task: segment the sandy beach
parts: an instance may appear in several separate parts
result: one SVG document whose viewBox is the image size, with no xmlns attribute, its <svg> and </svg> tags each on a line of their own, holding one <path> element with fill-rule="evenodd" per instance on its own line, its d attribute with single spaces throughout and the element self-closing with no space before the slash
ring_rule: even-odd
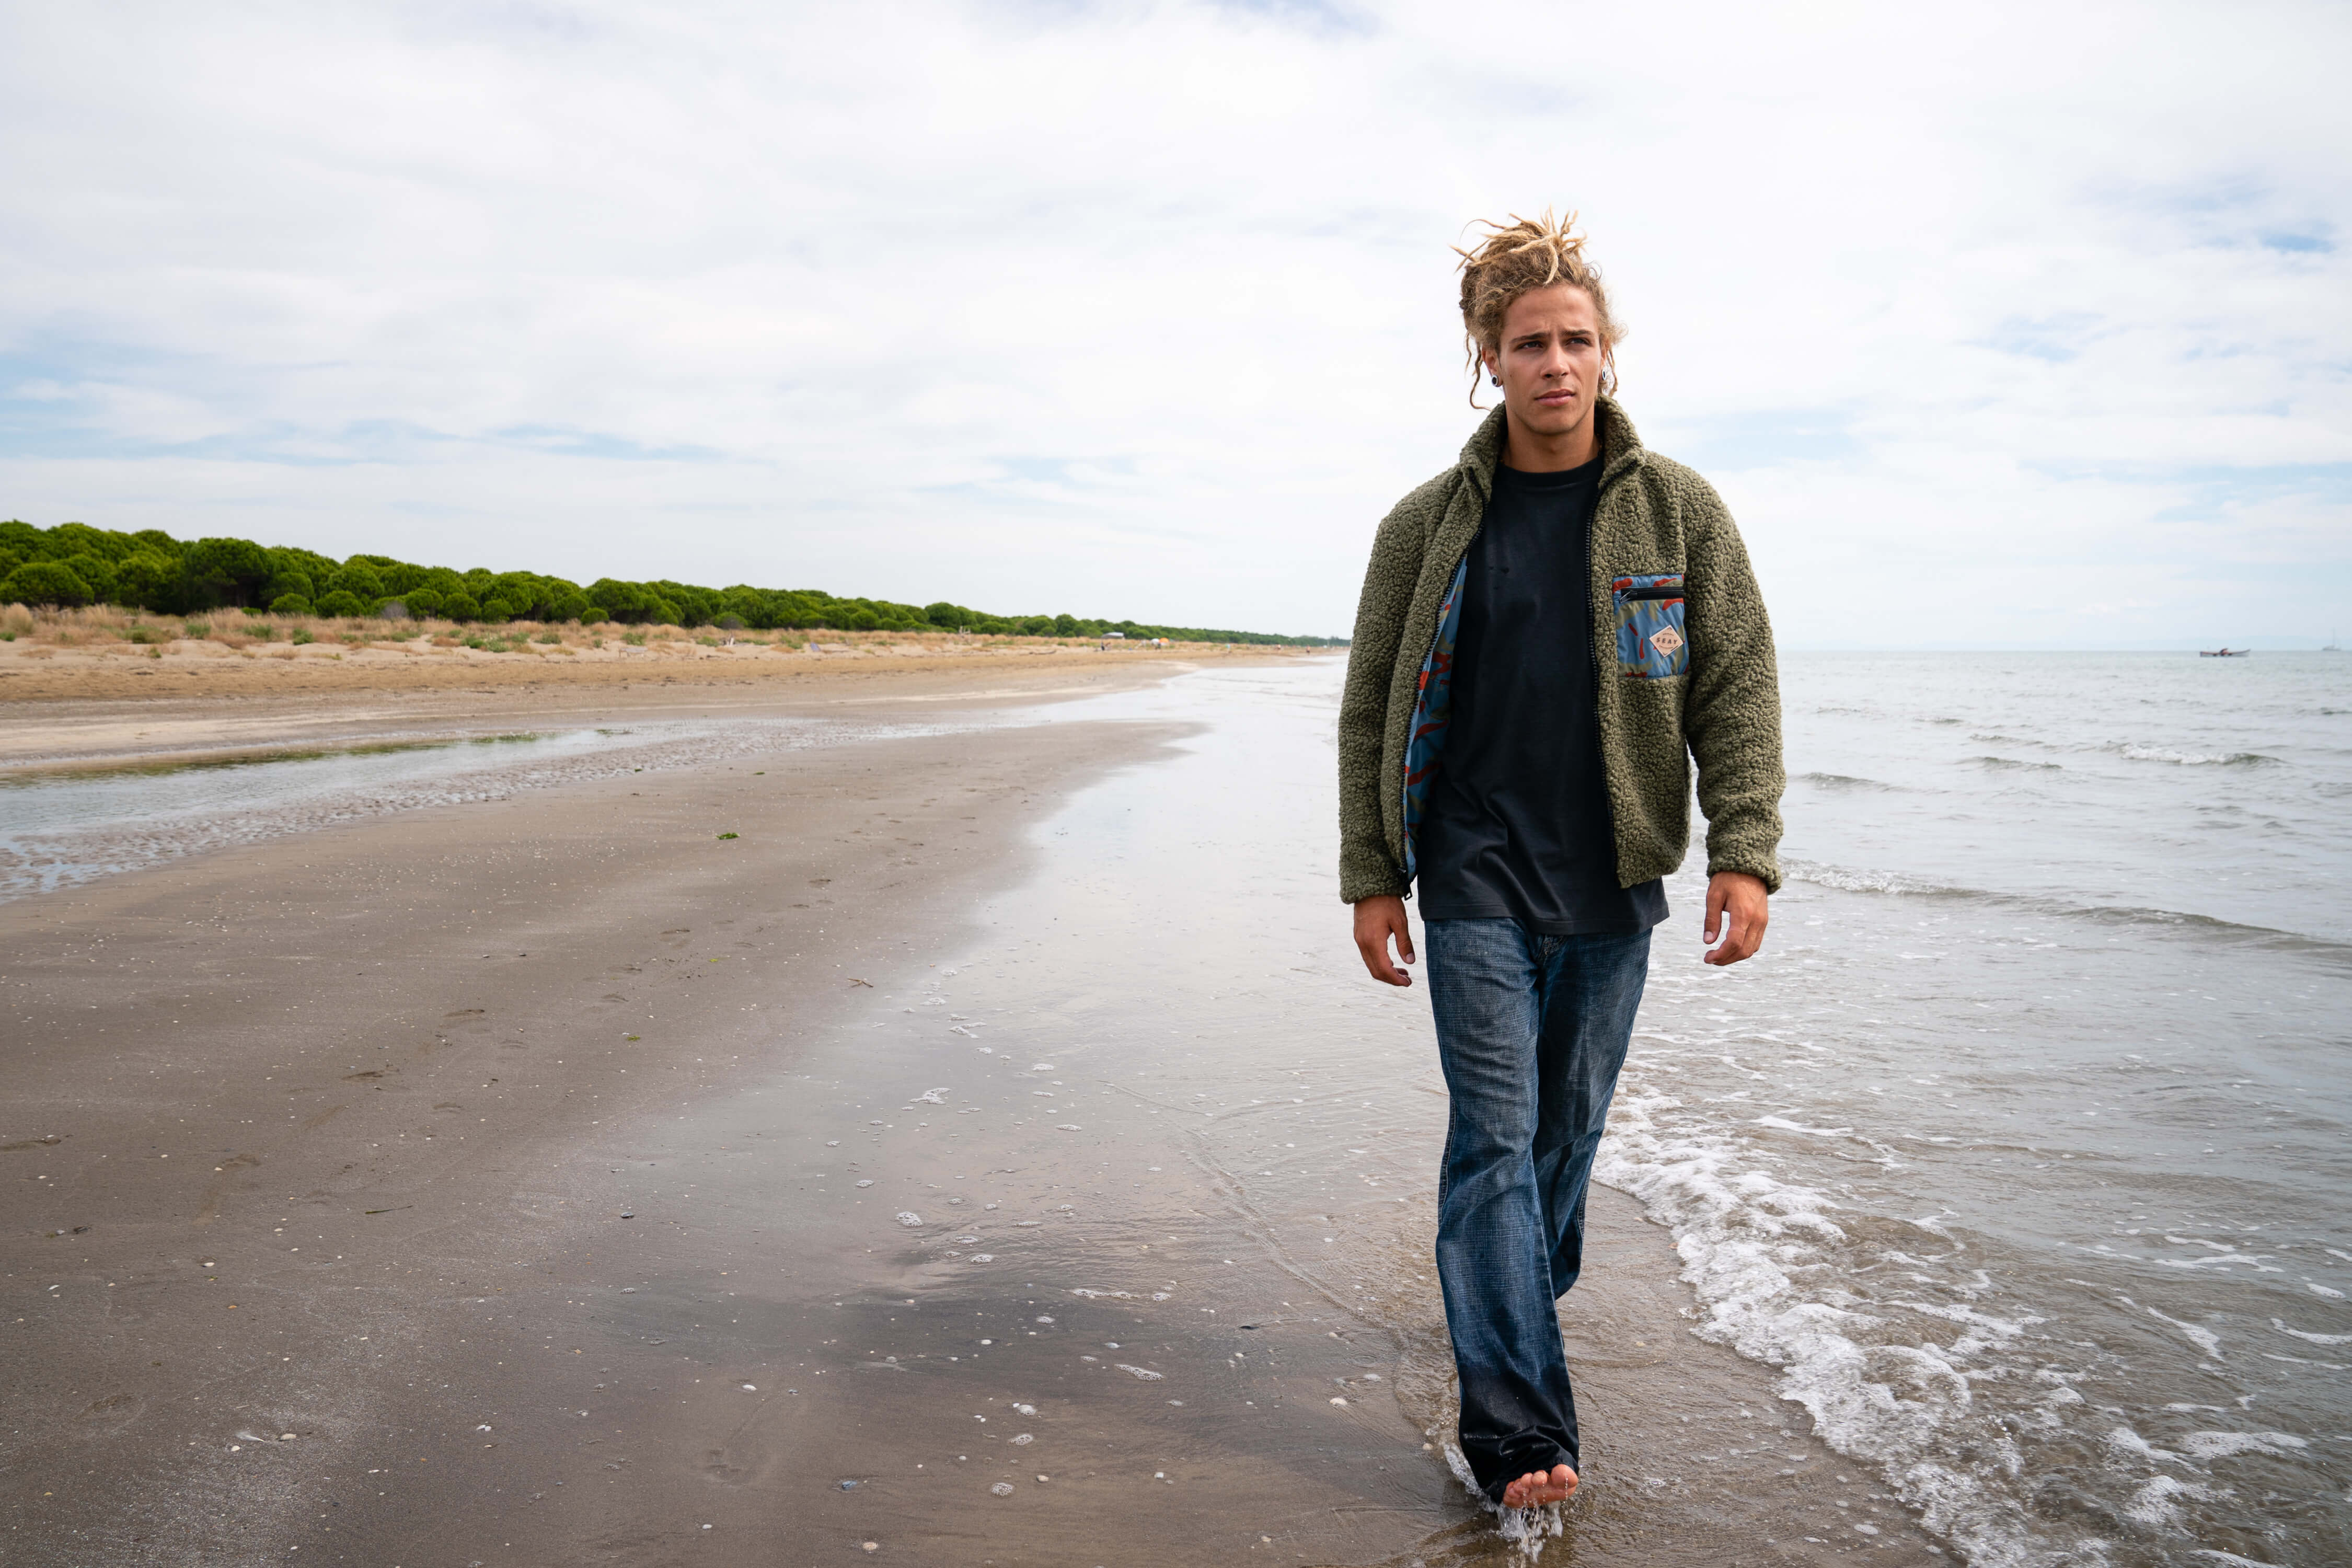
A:
<svg viewBox="0 0 2352 1568">
<path fill-rule="evenodd" d="M 27 635 L 0 643 L 0 767 L 194 756 L 397 731 L 703 710 L 767 713 L 827 711 L 870 703 L 1030 702 L 1087 695 L 1205 667 L 1309 657 L 1302 650 L 1192 644 L 1160 647 L 1037 638 L 982 639 L 841 633 L 733 637 L 706 630 L 517 626 L 488 646 L 467 646 L 446 626 L 415 635 L 382 623 L 257 622 L 182 637 L 179 624 L 92 611 L 46 616 Z M 289 626 L 328 635 L 299 645 L 288 640 Z"/>
<path fill-rule="evenodd" d="M 0 1239 L 10 1411 L 0 1469 L 8 1560 L 32 1564 L 287 1561 L 381 1563 L 1447 1563 L 1516 1561 L 1445 1468 L 1443 1324 L 1425 1262 L 1442 1115 L 1421 999 L 1369 994 L 1320 864 L 1287 813 L 1318 744 L 1269 660 L 1252 710 L 1232 700 L 1255 671 L 1068 656 L 1034 674 L 950 668 L 749 689 L 725 683 L 210 695 L 146 703 L 95 693 L 11 707 L 10 755 L 21 767 L 668 716 L 726 728 L 818 712 L 845 726 L 827 744 L 681 763 L 294 832 L 0 904 L 9 1212 Z M 1928 1562 L 1936 1549 L 1773 1396 L 1769 1371 L 1694 1338 L 1670 1241 L 1620 1194 L 1595 1192 L 1595 1254 L 1566 1314 L 1589 1436 L 1586 1486 L 1546 1563 Z M 857 729 L 911 709 L 953 721 L 929 734 Z"/>
</svg>

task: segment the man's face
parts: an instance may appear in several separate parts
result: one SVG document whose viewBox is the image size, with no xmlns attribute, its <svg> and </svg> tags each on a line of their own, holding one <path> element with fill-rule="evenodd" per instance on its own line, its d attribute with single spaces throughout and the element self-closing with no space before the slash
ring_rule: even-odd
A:
<svg viewBox="0 0 2352 1568">
<path fill-rule="evenodd" d="M 1506 313 L 1498 348 L 1485 356 L 1488 370 L 1502 379 L 1505 402 L 1513 419 L 1530 433 L 1542 436 L 1567 436 L 1591 417 L 1604 360 L 1600 318 L 1589 293 L 1573 284 L 1559 284 L 1526 293 L 1512 303 Z"/>
</svg>

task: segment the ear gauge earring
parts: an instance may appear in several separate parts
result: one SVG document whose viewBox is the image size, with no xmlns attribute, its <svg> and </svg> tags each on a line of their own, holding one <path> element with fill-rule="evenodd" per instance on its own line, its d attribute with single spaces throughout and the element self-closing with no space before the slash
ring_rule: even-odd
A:
<svg viewBox="0 0 2352 1568">
<path fill-rule="evenodd" d="M 1490 381 L 1493 386 L 1499 388 L 1503 384 L 1499 375 L 1490 374 Z"/>
</svg>

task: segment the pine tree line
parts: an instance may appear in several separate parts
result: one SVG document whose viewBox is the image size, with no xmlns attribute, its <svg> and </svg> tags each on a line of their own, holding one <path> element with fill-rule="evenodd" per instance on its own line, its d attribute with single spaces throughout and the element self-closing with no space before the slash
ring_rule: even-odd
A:
<svg viewBox="0 0 2352 1568">
<path fill-rule="evenodd" d="M 713 588 L 666 580 L 635 582 L 604 578 L 586 585 L 540 574 L 417 565 L 385 555 L 357 553 L 341 561 L 297 547 L 265 547 L 247 540 L 217 536 L 182 542 L 160 529 L 121 533 L 70 521 L 45 530 L 15 521 L 0 522 L 0 602 L 61 607 L 101 603 L 179 616 L 234 607 L 258 613 L 353 617 L 394 614 L 469 622 L 539 621 L 858 630 L 964 630 L 985 635 L 1158 637 L 1197 642 L 1342 646 L 1347 639 L 1164 626 L 1056 615 L 999 615 L 943 601 L 926 605 L 835 595 L 817 589 Z"/>
</svg>

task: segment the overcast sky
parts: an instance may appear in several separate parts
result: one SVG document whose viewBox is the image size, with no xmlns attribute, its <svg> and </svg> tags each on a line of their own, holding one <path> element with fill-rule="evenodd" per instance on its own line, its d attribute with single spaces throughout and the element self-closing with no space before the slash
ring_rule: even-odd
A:
<svg viewBox="0 0 2352 1568">
<path fill-rule="evenodd" d="M 1371 528 L 1402 491 L 1450 464 L 1470 428 L 1450 250 L 1472 218 L 1578 208 L 1626 323 L 1622 395 L 1648 446 L 1698 467 L 1733 505 L 1787 646 L 2129 645 L 2326 637 L 2352 589 L 2352 11 L 2342 5 L 1174 5 L 247 4 L 15 4 L 0 21 L 0 514 L 562 574 L 797 586 L 905 600 L 1321 634 L 1348 629 Z"/>
</svg>

